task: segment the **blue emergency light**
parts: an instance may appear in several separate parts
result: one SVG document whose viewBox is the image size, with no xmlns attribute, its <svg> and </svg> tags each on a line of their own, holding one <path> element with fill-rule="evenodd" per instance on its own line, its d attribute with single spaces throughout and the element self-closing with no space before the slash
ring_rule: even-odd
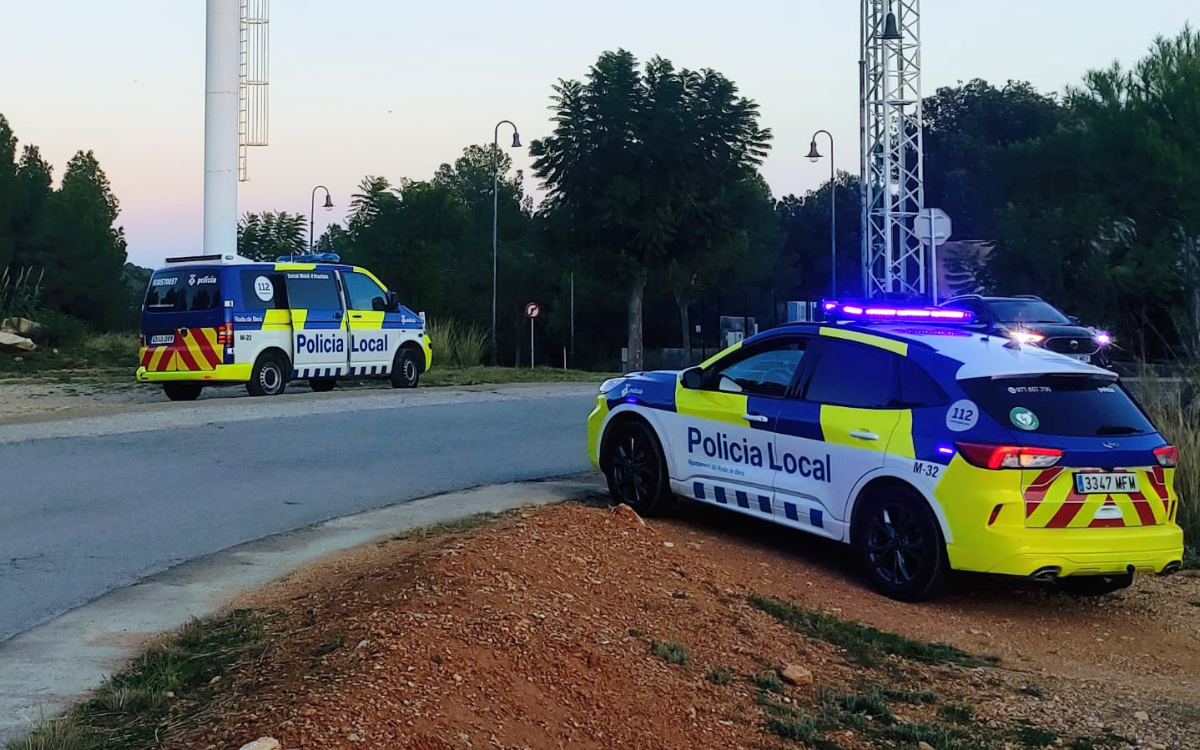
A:
<svg viewBox="0 0 1200 750">
<path fill-rule="evenodd" d="M 827 320 L 849 320 L 875 322 L 925 322 L 946 324 L 951 323 L 969 324 L 975 321 L 975 314 L 967 310 L 948 308 L 921 306 L 913 306 L 865 301 L 845 301 L 827 300 L 821 305 Z"/>
<path fill-rule="evenodd" d="M 301 254 L 285 256 L 278 256 L 277 262 L 285 263 L 290 262 L 319 263 L 340 263 L 340 256 L 335 253 L 313 253 L 311 254 Z"/>
</svg>

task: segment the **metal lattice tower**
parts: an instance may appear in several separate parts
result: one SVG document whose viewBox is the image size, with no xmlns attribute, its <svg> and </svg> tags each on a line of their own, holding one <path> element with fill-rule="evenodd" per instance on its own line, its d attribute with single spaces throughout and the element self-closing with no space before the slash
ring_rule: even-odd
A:
<svg viewBox="0 0 1200 750">
<path fill-rule="evenodd" d="M 868 298 L 886 294 L 925 296 L 927 276 L 925 247 L 914 233 L 914 220 L 924 206 L 920 26 L 919 0 L 862 0 L 861 35 L 861 111 L 863 228 L 863 287 Z"/>
<path fill-rule="evenodd" d="M 269 117 L 269 90 L 268 86 L 269 60 L 269 0 L 241 0 L 241 18 L 238 68 L 239 72 L 239 101 L 238 124 L 239 145 L 238 160 L 238 181 L 247 181 L 247 149 L 251 147 L 268 145 Z"/>
</svg>

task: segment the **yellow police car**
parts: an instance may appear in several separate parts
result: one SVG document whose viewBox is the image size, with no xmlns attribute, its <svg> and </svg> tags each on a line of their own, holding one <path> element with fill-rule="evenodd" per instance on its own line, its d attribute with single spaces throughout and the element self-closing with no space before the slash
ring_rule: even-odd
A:
<svg viewBox="0 0 1200 750">
<path fill-rule="evenodd" d="M 971 327 L 972 313 L 955 309 L 826 302 L 827 324 L 788 324 L 749 339 L 686 371 L 636 373 L 604 382 L 588 422 L 589 458 L 606 474 L 612 497 L 644 513 L 661 512 L 678 495 L 853 545 L 875 587 L 892 598 L 914 602 L 936 595 L 952 569 L 1052 580 L 1073 593 L 1100 594 L 1130 585 L 1136 572 L 1170 574 L 1181 567 L 1183 545 L 1173 481 L 1178 452 L 1164 440 L 1113 373 L 1040 348 L 1025 346 Z"/>
<path fill-rule="evenodd" d="M 166 266 L 152 274 L 142 309 L 140 363 L 136 375 L 138 382 L 161 384 L 170 400 L 196 400 L 205 385 L 244 383 L 252 396 L 282 394 L 290 380 L 307 379 L 314 391 L 329 391 L 342 379 L 387 378 L 394 387 L 412 388 L 431 364 L 432 352 L 423 317 L 407 308 L 368 270 L 343 263 L 334 253 L 281 258 L 275 263 L 253 262 L 237 256 L 206 255 L 168 259 Z"/>
</svg>

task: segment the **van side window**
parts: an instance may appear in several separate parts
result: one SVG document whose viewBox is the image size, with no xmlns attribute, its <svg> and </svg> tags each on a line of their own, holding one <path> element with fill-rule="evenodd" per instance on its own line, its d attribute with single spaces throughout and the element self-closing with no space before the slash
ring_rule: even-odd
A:
<svg viewBox="0 0 1200 750">
<path fill-rule="evenodd" d="M 948 399 L 945 393 L 930 376 L 923 370 L 921 366 L 906 357 L 897 358 L 899 382 L 899 399 L 902 406 L 908 408 L 918 408 L 943 405 L 947 403 Z"/>
<path fill-rule="evenodd" d="M 382 288 L 367 275 L 357 272 L 343 272 L 342 277 L 344 281 L 350 309 L 360 311 L 375 311 L 374 302 L 376 298 L 386 301 L 386 294 Z"/>
<path fill-rule="evenodd" d="M 337 285 L 332 271 L 312 271 L 310 272 L 289 272 L 285 274 L 288 298 L 291 309 L 322 310 L 342 310 L 342 305 Z"/>
<path fill-rule="evenodd" d="M 261 270 L 242 270 L 240 274 L 241 293 L 243 308 L 249 311 L 276 309 L 288 309 L 287 291 L 282 274 Z"/>
</svg>

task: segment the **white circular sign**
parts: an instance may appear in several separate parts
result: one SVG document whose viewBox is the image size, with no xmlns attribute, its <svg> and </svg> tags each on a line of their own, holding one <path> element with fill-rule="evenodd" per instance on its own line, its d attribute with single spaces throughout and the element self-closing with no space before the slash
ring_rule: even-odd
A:
<svg viewBox="0 0 1200 750">
<path fill-rule="evenodd" d="M 272 300 L 274 296 L 274 289 L 272 281 L 264 276 L 258 276 L 254 282 L 254 291 L 258 298 L 264 302 L 268 302 Z"/>
<path fill-rule="evenodd" d="M 525 313 L 528 318 L 533 319 L 540 315 L 540 305 L 535 302 L 529 302 L 525 308 Z"/>
<path fill-rule="evenodd" d="M 976 426 L 979 418 L 979 408 L 972 401 L 963 399 L 951 404 L 946 416 L 946 427 L 953 432 L 964 432 Z"/>
</svg>

